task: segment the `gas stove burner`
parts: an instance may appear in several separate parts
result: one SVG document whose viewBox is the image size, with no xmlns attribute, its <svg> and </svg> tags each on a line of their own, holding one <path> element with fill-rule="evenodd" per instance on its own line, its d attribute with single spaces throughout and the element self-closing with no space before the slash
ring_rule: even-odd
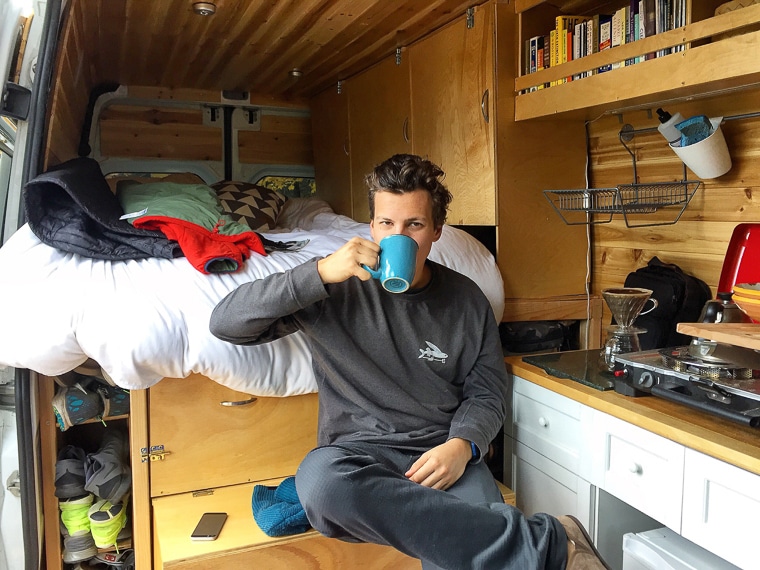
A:
<svg viewBox="0 0 760 570">
<path fill-rule="evenodd" d="M 705 360 L 696 358 L 689 353 L 688 347 L 667 348 L 659 351 L 663 365 L 672 370 L 713 380 L 724 379 L 751 379 L 760 375 L 758 371 L 748 368 L 743 368 L 732 363 L 713 359 Z"/>
</svg>

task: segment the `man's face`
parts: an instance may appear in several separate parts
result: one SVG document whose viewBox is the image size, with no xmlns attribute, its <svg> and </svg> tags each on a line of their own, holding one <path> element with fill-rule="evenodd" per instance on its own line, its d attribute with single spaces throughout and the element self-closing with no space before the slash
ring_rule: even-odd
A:
<svg viewBox="0 0 760 570">
<path fill-rule="evenodd" d="M 425 275 L 423 271 L 425 261 L 430 252 L 433 243 L 439 239 L 441 234 L 441 228 L 434 228 L 432 199 L 426 190 L 417 190 L 401 194 L 397 194 L 386 191 L 380 191 L 375 194 L 375 212 L 370 224 L 371 236 L 377 244 L 386 236 L 396 234 L 406 235 L 414 239 L 419 246 L 416 263 L 416 271 L 412 288 L 416 288 L 424 284 Z"/>
</svg>

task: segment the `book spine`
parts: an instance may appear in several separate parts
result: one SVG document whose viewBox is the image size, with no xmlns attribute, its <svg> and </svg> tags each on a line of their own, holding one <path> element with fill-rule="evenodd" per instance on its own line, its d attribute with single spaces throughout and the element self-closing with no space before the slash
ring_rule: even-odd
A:
<svg viewBox="0 0 760 570">
<path fill-rule="evenodd" d="M 636 21 L 638 10 L 638 0 L 631 0 L 626 12 L 627 20 L 627 26 L 626 43 L 631 43 L 637 39 L 637 32 L 638 26 Z M 638 58 L 636 57 L 626 59 L 626 65 L 632 65 L 638 62 Z"/>
<path fill-rule="evenodd" d="M 551 67 L 556 67 L 559 63 L 559 55 L 558 38 L 556 29 L 550 31 L 550 57 Z M 553 86 L 558 84 L 558 80 L 554 80 L 550 82 L 552 86 Z"/>
<path fill-rule="evenodd" d="M 585 54 L 588 55 L 595 53 L 594 46 L 594 19 L 586 21 L 584 24 L 585 28 Z M 594 74 L 594 70 L 589 70 L 585 72 L 585 76 L 590 76 Z"/>
<path fill-rule="evenodd" d="M 615 12 L 612 17 L 611 36 L 611 47 L 614 48 L 622 45 L 624 38 L 623 34 L 625 9 L 623 8 Z M 612 64 L 612 70 L 621 67 L 621 62 L 616 62 Z"/>
<path fill-rule="evenodd" d="M 643 0 L 645 8 L 644 16 L 645 15 L 644 21 L 645 37 L 651 37 L 657 34 L 656 29 L 655 0 Z M 652 59 L 656 57 L 656 52 L 650 52 L 646 54 L 646 60 Z"/>
<path fill-rule="evenodd" d="M 600 14 L 599 17 L 599 51 L 607 50 L 611 48 L 612 30 L 612 16 Z M 600 73 L 608 71 L 613 68 L 610 63 L 599 68 L 598 71 Z"/>
</svg>

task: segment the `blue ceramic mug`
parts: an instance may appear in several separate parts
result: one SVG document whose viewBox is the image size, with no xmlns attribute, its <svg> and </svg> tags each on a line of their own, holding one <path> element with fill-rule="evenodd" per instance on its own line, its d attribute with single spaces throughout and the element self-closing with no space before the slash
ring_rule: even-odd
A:
<svg viewBox="0 0 760 570">
<path fill-rule="evenodd" d="M 379 243 L 381 250 L 377 269 L 373 269 L 363 265 L 373 278 L 380 280 L 383 288 L 392 293 L 401 293 L 407 291 L 411 285 L 415 276 L 418 245 L 414 239 L 402 234 L 394 234 L 385 237 Z"/>
</svg>

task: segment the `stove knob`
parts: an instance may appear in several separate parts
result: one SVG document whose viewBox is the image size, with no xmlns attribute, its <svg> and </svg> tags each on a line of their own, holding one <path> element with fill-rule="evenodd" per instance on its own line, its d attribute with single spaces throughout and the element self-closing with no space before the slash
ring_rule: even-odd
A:
<svg viewBox="0 0 760 570">
<path fill-rule="evenodd" d="M 627 368 L 621 368 L 623 369 L 618 369 L 613 372 L 614 377 L 618 378 L 627 379 L 629 376 L 629 372 Z"/>
<path fill-rule="evenodd" d="M 638 385 L 642 387 L 651 388 L 654 383 L 654 378 L 653 374 L 649 371 L 645 370 L 641 374 L 638 379 Z"/>
</svg>

